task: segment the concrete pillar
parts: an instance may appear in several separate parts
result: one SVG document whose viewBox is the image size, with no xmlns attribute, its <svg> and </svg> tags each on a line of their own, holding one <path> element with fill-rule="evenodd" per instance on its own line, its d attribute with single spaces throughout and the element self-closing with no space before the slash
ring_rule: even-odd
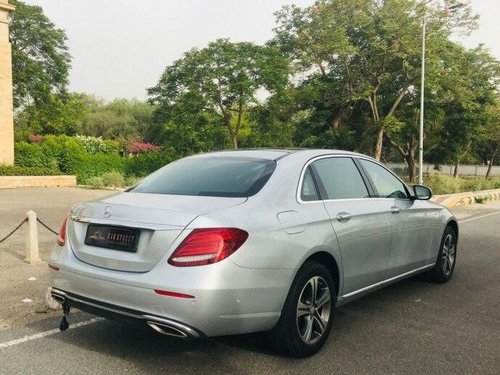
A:
<svg viewBox="0 0 500 375">
<path fill-rule="evenodd" d="M 9 29 L 8 18 L 9 12 L 15 9 L 13 5 L 8 4 L 8 0 L 0 0 L 0 164 L 13 165 L 14 161 L 14 139 L 13 116 L 13 98 L 12 75 L 12 61 L 11 44 L 9 40 Z"/>
<path fill-rule="evenodd" d="M 26 246 L 25 257 L 24 261 L 31 264 L 41 262 L 39 255 L 38 237 L 37 224 L 37 217 L 34 211 L 31 210 L 26 213 L 28 220 L 26 234 Z"/>
</svg>

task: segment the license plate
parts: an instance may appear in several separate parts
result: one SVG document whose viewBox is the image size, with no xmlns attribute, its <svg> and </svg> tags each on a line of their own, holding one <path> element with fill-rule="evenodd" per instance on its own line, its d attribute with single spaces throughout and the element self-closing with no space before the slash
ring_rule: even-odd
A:
<svg viewBox="0 0 500 375">
<path fill-rule="evenodd" d="M 88 225 L 85 241 L 86 245 L 111 249 L 132 252 L 136 252 L 140 231 L 136 229 L 98 225 Z"/>
</svg>

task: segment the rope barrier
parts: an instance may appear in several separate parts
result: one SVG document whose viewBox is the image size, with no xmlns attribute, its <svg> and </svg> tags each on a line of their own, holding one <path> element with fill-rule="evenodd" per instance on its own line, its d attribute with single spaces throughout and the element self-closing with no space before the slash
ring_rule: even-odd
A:
<svg viewBox="0 0 500 375">
<path fill-rule="evenodd" d="M 29 220 L 26 217 L 17 227 L 4 237 L 1 240 L 0 238 L 0 243 L 4 242 L 6 240 L 11 236 L 19 229 L 20 229 L 23 224 Z"/>
<path fill-rule="evenodd" d="M 22 227 L 24 223 L 28 221 L 28 218 L 25 218 L 25 219 L 21 221 L 21 223 L 14 228 L 14 229 L 1 239 L 0 240 L 0 244 L 7 240 L 10 237 L 18 230 Z M 53 234 L 58 235 L 58 234 L 59 233 L 52 229 L 46 224 L 41 220 L 38 217 L 37 220 L 38 224 L 39 223 Z"/>
<path fill-rule="evenodd" d="M 44 227 L 51 232 L 56 235 L 58 235 L 58 232 L 57 232 L 49 227 L 48 225 L 43 222 L 38 218 L 37 217 L 37 222 L 38 222 Z"/>
</svg>

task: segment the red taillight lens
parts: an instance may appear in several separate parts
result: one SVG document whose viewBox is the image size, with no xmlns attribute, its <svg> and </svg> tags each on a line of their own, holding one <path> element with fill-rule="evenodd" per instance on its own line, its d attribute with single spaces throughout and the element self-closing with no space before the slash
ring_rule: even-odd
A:
<svg viewBox="0 0 500 375">
<path fill-rule="evenodd" d="M 248 238 L 248 233 L 242 230 L 235 228 L 211 228 L 207 229 L 195 229 L 188 235 L 171 256 L 168 261 L 169 264 L 180 267 L 194 266 L 198 266 L 216 263 L 226 258 L 236 251 Z"/>
<path fill-rule="evenodd" d="M 60 228 L 58 236 L 56 241 L 57 245 L 62 246 L 66 245 L 65 244 L 66 235 L 67 219 L 67 218 L 65 218 Z"/>
</svg>

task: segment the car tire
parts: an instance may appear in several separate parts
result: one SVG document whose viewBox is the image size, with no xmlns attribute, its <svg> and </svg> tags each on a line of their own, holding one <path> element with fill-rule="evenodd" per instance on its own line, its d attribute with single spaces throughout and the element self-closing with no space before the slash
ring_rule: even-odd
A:
<svg viewBox="0 0 500 375">
<path fill-rule="evenodd" d="M 438 283 L 445 283 L 451 279 L 456 264 L 457 248 L 457 235 L 455 230 L 451 227 L 447 226 L 443 234 L 438 255 L 435 266 L 431 270 L 424 274 L 427 278 L 430 281 Z"/>
<path fill-rule="evenodd" d="M 297 357 L 304 357 L 312 355 L 321 349 L 328 337 L 332 327 L 336 301 L 335 283 L 328 269 L 320 263 L 307 261 L 299 270 L 292 284 L 278 322 L 274 328 L 267 333 L 268 341 L 277 351 L 288 356 Z"/>
</svg>

